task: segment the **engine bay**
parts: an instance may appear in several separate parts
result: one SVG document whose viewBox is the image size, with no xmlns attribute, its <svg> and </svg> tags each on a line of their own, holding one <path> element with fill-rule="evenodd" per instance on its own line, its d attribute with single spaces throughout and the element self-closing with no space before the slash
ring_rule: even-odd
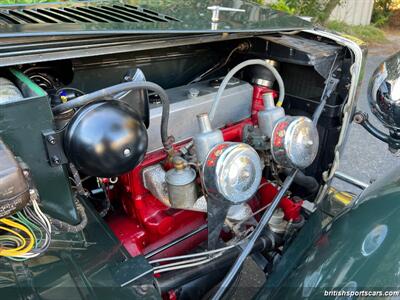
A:
<svg viewBox="0 0 400 300">
<path fill-rule="evenodd" d="M 351 79 L 350 68 L 355 58 L 350 50 L 322 37 L 304 33 L 270 35 L 259 37 L 150 50 L 22 65 L 0 69 L 0 79 L 6 82 L 0 88 L 0 137 L 9 148 L 7 159 L 10 165 L 19 164 L 8 157 L 10 152 L 21 158 L 28 173 L 26 180 L 36 193 L 35 208 L 38 203 L 58 231 L 78 232 L 84 229 L 84 211 L 78 203 L 86 200 L 99 215 L 132 257 L 144 256 L 149 264 L 164 298 L 179 297 L 184 285 L 209 277 L 205 290 L 219 283 L 240 253 L 237 247 L 246 247 L 247 241 L 254 237 L 261 222 L 266 220 L 267 226 L 262 230 L 250 251 L 261 253 L 263 264 L 260 268 L 267 273 L 282 254 L 316 209 L 315 200 L 324 182 L 324 173 L 331 168 L 342 125 L 342 110 L 348 99 Z M 21 205 L 26 205 L 27 199 L 13 208 L 3 209 L 3 218 L 21 210 Z M 22 105 L 27 112 L 17 120 L 9 120 Z M 11 196 L 0 194 L 0 206 L 8 204 Z M 33 146 L 29 149 L 18 148 L 22 141 Z"/>
</svg>

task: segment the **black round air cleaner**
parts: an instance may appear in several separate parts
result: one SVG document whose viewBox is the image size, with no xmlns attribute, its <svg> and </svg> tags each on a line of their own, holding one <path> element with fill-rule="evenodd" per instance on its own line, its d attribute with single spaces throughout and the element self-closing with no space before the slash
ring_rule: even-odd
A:
<svg viewBox="0 0 400 300">
<path fill-rule="evenodd" d="M 82 107 L 73 117 L 69 123 L 65 132 L 64 143 L 64 149 L 67 157 L 79 170 L 88 175 L 99 177 L 112 177 L 120 175 L 135 168 L 143 159 L 147 150 L 148 138 L 145 126 L 141 119 L 140 115 L 126 103 L 115 100 L 109 100 L 107 101 L 95 102 Z"/>
</svg>

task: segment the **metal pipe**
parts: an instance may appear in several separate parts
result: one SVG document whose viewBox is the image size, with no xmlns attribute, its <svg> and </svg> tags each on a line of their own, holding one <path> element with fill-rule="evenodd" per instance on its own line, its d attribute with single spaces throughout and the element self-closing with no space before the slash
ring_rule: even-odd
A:
<svg viewBox="0 0 400 300">
<path fill-rule="evenodd" d="M 290 175 L 286 178 L 281 187 L 281 188 L 274 198 L 269 209 L 264 213 L 260 221 L 257 225 L 254 231 L 251 236 L 249 242 L 245 246 L 242 252 L 239 256 L 219 287 L 216 293 L 212 298 L 212 300 L 218 300 L 222 298 L 226 290 L 230 285 L 247 257 L 251 252 L 253 247 L 271 218 L 276 208 L 285 194 L 288 190 L 294 179 L 298 171 L 297 169 L 292 169 Z"/>
<path fill-rule="evenodd" d="M 367 188 L 370 185 L 357 179 L 349 175 L 339 171 L 336 171 L 334 175 L 334 177 L 335 177 L 343 181 L 353 185 L 363 190 Z"/>
<path fill-rule="evenodd" d="M 240 247 L 235 247 L 220 256 L 205 264 L 195 267 L 177 272 L 171 272 L 162 276 L 157 280 L 157 284 L 161 292 L 163 293 L 176 288 L 180 287 L 204 276 L 207 276 L 212 273 L 221 272 L 221 276 L 217 276 L 216 283 L 223 277 L 227 270 L 226 270 L 240 253 Z M 275 234 L 271 237 L 264 236 L 258 239 L 251 251 L 252 253 L 256 252 L 260 252 L 266 249 L 272 250 L 273 246 L 280 244 L 271 240 L 275 238 Z"/>
<path fill-rule="evenodd" d="M 185 240 L 190 238 L 204 230 L 207 229 L 207 224 L 203 224 L 203 225 L 196 229 L 172 241 L 148 253 L 145 256 L 146 259 L 150 258 L 168 249 Z"/>
<path fill-rule="evenodd" d="M 197 115 L 198 124 L 200 129 L 200 132 L 204 133 L 212 131 L 212 128 L 209 117 L 207 113 L 204 113 Z"/>
</svg>

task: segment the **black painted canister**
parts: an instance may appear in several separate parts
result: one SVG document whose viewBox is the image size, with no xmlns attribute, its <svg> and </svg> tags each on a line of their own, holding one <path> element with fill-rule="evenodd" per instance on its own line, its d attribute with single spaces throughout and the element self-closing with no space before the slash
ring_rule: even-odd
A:
<svg viewBox="0 0 400 300">
<path fill-rule="evenodd" d="M 147 150 L 148 140 L 146 128 L 139 114 L 125 102 L 114 100 L 98 101 L 87 105 L 78 110 L 73 117 L 66 128 L 64 140 L 64 150 L 68 158 L 79 170 L 88 175 L 99 177 L 114 177 L 120 175 L 129 171 L 136 167 L 143 159 Z"/>
</svg>

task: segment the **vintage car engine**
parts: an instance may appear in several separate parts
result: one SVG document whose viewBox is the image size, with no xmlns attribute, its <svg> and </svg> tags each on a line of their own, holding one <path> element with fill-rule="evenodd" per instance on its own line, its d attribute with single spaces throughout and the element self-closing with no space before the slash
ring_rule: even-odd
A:
<svg viewBox="0 0 400 300">
<path fill-rule="evenodd" d="M 272 182 L 261 180 L 262 165 L 271 165 L 271 156 L 260 154 L 265 157 L 262 162 L 255 149 L 268 149 L 274 125 L 279 120 L 286 116 L 282 107 L 275 107 L 274 97 L 278 93 L 265 86 L 259 85 L 254 86 L 234 78 L 227 87 L 220 105 L 225 109 L 212 121 L 216 126 L 212 126 L 207 112 L 211 107 L 221 81 L 212 80 L 200 82 L 191 86 L 178 87 L 168 91 L 171 99 L 176 99 L 176 103 L 171 102 L 171 115 L 170 131 L 177 141 L 172 158 L 161 147 L 158 130 L 161 109 L 155 105 L 150 109 L 149 150 L 154 150 L 147 154 L 143 162 L 132 171 L 119 177 L 110 195 L 110 199 L 122 199 L 123 207 L 127 215 L 110 217 L 109 223 L 114 232 L 132 255 L 145 254 L 194 231 L 209 221 L 216 222 L 212 227 L 221 229 L 227 216 L 227 232 L 245 227 L 246 223 L 252 221 L 253 212 L 268 205 L 277 192 L 277 186 Z M 222 216 L 214 220 L 209 216 L 216 210 L 224 210 L 224 201 L 214 200 L 218 203 L 207 216 L 208 203 L 202 191 L 211 192 L 214 188 L 207 178 L 216 176 L 206 167 L 214 163 L 219 152 L 227 157 L 228 173 L 237 172 L 237 177 L 226 183 L 227 192 L 232 198 L 232 204 Z M 281 203 L 283 214 L 275 224 L 276 228 L 284 229 L 288 222 L 303 222 L 300 213 L 302 200 L 286 198 Z M 206 226 L 204 230 L 179 243 L 179 247 L 165 253 L 177 255 L 186 252 L 201 242 L 207 240 Z M 228 104 L 234 102 L 234 106 Z"/>
<path fill-rule="evenodd" d="M 267 262 L 273 262 L 296 235 L 315 208 L 313 202 L 323 183 L 323 172 L 330 168 L 334 157 L 334 147 L 339 139 L 343 104 L 346 98 L 349 62 L 352 58 L 346 49 L 323 41 L 288 35 L 283 43 L 274 36 L 250 40 L 221 42 L 217 44 L 173 47 L 165 53 L 156 50 L 142 55 L 128 55 L 75 59 L 52 64 L 24 65 L 3 70 L 0 74 L 0 103 L 0 163 L 0 187 L 8 193 L 0 192 L 0 216 L 6 218 L 16 214 L 25 222 L 24 215 L 39 220 L 45 232 L 45 241 L 25 252 L 10 252 L 11 259 L 29 259 L 47 252 L 55 235 L 83 233 L 93 214 L 122 245 L 130 257 L 143 259 L 150 273 L 156 274 L 160 291 L 163 295 L 188 282 L 189 275 L 183 274 L 175 278 L 164 273 L 192 266 L 207 268 L 208 261 L 224 275 L 229 267 L 252 238 L 256 238 L 249 251 L 259 251 Z M 299 41 L 308 45 L 306 49 L 291 50 L 299 45 Z M 40 111 L 39 117 L 29 119 L 32 110 Z M 18 146 L 32 140 L 32 149 Z M 182 255 L 190 260 L 174 262 Z M 222 280 L 221 276 L 212 281 L 213 286 Z M 259 224 L 266 220 L 265 226 L 259 230 Z M 325 47 L 323 52 L 317 52 L 321 45 Z M 201 268 L 200 273 L 206 276 L 207 271 Z M 137 274 L 135 280 L 147 274 Z"/>
<path fill-rule="evenodd" d="M 79 96 L 72 94 L 71 98 L 63 102 L 68 96 L 68 88 L 57 93 L 62 102 L 53 108 L 59 129 L 57 135 L 62 136 L 63 150 L 66 159 L 73 168 L 87 175 L 96 177 L 111 202 L 120 202 L 126 214 L 109 216 L 107 222 L 132 256 L 148 253 L 196 230 L 201 226 L 208 224 L 208 236 L 204 229 L 180 244 L 179 248 L 174 248 L 174 255 L 186 252 L 203 241 L 208 240 L 208 249 L 216 249 L 222 229 L 229 238 L 242 239 L 247 226 L 254 223 L 254 211 L 265 208 L 272 201 L 278 186 L 262 177 L 263 169 L 276 163 L 285 168 L 305 168 L 311 164 L 318 152 L 318 134 L 312 122 L 306 117 L 288 117 L 279 103 L 275 105 L 274 97 L 280 93 L 269 88 L 274 82 L 274 73 L 267 73 L 268 81 L 262 78 L 254 78 L 254 85 L 228 75 L 225 79 L 212 79 L 174 88 L 165 92 L 160 88 L 145 81 L 145 75 L 139 68 L 130 81 L 101 91 Z M 283 213 L 279 212 L 280 220 L 275 218 L 273 226 L 283 231 L 288 222 L 303 222 L 300 213 L 302 201 L 286 198 L 281 204 Z M 129 99 L 120 101 L 133 86 L 135 91 L 147 86 L 158 91 L 160 98 L 152 102 L 148 114 L 143 104 L 147 102 L 147 94 L 137 93 L 129 96 L 135 99 L 135 105 L 129 105 Z M 277 73 L 272 63 L 258 60 L 256 64 L 269 66 Z M 167 118 L 171 121 L 166 126 L 165 110 L 169 110 Z M 71 114 L 71 108 L 82 106 L 78 111 Z M 173 99 L 166 109 L 166 98 Z M 101 100 L 108 95 L 114 96 L 109 100 Z M 210 121 L 209 110 L 214 117 Z M 284 85 L 279 74 L 280 85 Z"/>
</svg>

